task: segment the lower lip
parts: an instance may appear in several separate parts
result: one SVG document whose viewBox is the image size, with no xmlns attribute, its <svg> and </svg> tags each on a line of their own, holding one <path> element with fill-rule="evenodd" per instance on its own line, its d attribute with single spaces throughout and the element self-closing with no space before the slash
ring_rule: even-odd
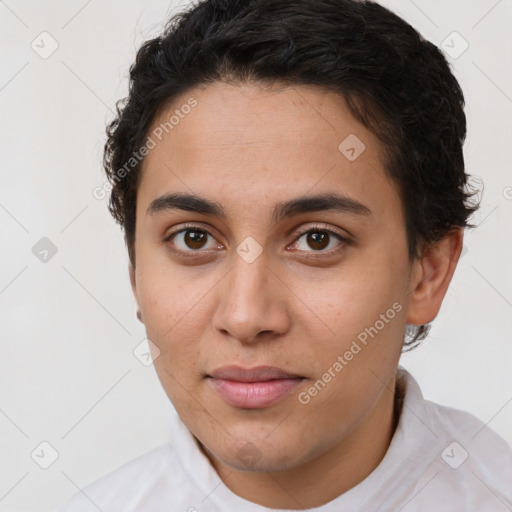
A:
<svg viewBox="0 0 512 512">
<path fill-rule="evenodd" d="M 303 379 L 299 378 L 280 379 L 258 382 L 243 382 L 212 378 L 208 378 L 211 384 L 227 403 L 235 407 L 241 408 L 254 409 L 267 407 L 275 403 L 296 389 Z"/>
</svg>

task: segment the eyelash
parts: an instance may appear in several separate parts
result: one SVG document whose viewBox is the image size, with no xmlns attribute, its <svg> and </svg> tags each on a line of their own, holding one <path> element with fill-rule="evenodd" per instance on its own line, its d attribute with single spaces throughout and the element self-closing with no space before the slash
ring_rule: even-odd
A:
<svg viewBox="0 0 512 512">
<path fill-rule="evenodd" d="M 336 248 L 328 251 L 296 251 L 311 253 L 308 257 L 313 258 L 332 256 L 342 251 L 346 245 L 350 244 L 350 240 L 342 235 L 338 232 L 318 224 L 317 224 L 295 234 L 294 245 L 303 236 L 309 233 L 313 233 L 317 232 L 326 233 L 339 239 L 340 243 Z M 171 233 L 164 238 L 163 242 L 168 243 L 178 234 L 193 230 L 201 231 L 214 238 L 209 231 L 200 225 L 192 224 L 184 224 L 180 229 Z M 189 250 L 185 251 L 180 249 L 172 249 L 175 251 L 186 257 L 197 257 L 197 254 L 209 252 L 206 250 Z"/>
</svg>

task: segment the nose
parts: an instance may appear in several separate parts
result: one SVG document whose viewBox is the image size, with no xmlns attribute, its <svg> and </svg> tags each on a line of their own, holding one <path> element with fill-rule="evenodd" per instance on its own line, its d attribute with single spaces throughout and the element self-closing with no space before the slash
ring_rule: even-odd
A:
<svg viewBox="0 0 512 512">
<path fill-rule="evenodd" d="M 237 255 L 233 267 L 217 287 L 218 301 L 212 320 L 213 328 L 225 336 L 235 339 L 244 344 L 260 342 L 264 339 L 269 340 L 285 333 L 290 327 L 289 304 L 289 291 L 276 272 L 271 269 L 263 252 L 255 261 L 249 263 Z"/>
</svg>

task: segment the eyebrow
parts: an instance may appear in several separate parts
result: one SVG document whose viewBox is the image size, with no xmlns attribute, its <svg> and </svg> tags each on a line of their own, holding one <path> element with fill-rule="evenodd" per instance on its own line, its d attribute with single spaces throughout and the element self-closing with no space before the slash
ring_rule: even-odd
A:
<svg viewBox="0 0 512 512">
<path fill-rule="evenodd" d="M 271 218 L 276 224 L 287 218 L 304 213 L 327 211 L 334 211 L 355 216 L 371 216 L 372 212 L 368 207 L 356 200 L 341 194 L 332 193 L 309 196 L 303 196 L 288 201 L 275 204 L 272 210 Z M 146 212 L 148 216 L 174 210 L 179 210 L 217 217 L 224 220 L 228 217 L 222 205 L 210 200 L 193 194 L 175 193 L 169 193 L 157 198 L 151 202 Z"/>
</svg>

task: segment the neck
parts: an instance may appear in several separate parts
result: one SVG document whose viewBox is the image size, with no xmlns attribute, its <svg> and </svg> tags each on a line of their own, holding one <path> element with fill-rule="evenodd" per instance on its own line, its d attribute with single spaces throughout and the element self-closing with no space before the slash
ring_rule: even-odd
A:
<svg viewBox="0 0 512 512">
<path fill-rule="evenodd" d="M 354 487 L 363 480 L 379 465 L 387 451 L 396 428 L 400 410 L 395 407 L 394 394 L 385 389 L 377 403 L 367 416 L 357 425 L 349 435 L 324 454 L 297 467 L 277 472 L 255 472 L 241 471 L 226 465 L 203 445 L 202 449 L 225 484 L 232 492 L 245 499 L 269 508 L 300 509 L 318 507 L 334 499 Z M 395 379 L 388 384 L 388 389 L 395 389 Z"/>
</svg>

